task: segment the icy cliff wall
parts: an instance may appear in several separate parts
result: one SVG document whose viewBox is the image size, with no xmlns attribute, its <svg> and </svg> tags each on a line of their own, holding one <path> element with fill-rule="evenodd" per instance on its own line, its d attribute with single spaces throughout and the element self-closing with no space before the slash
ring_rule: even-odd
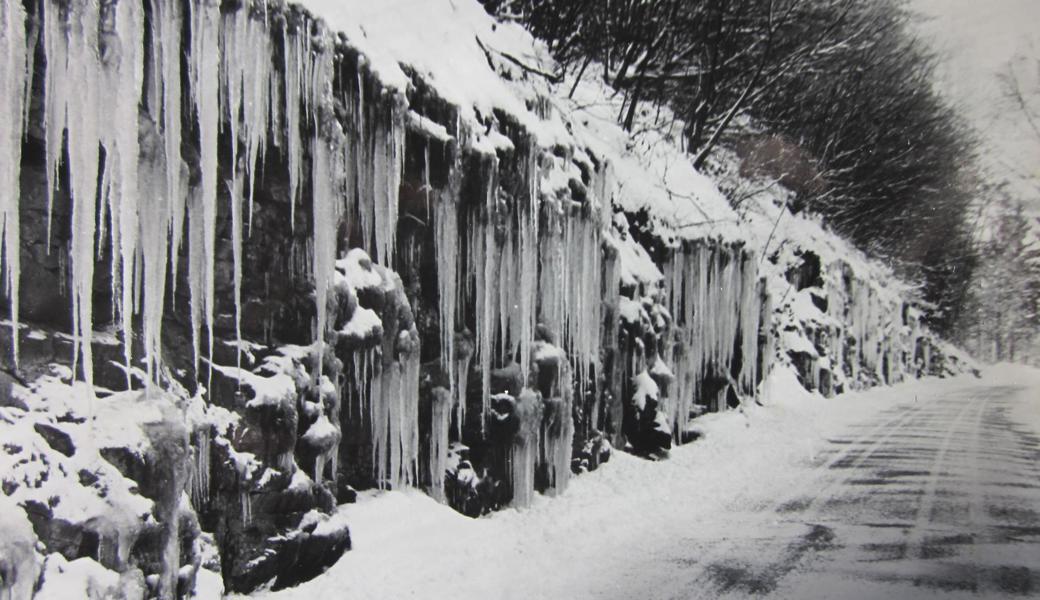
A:
<svg viewBox="0 0 1040 600">
<path fill-rule="evenodd" d="M 8 313 L 0 422 L 5 432 L 3 488 L 33 527 L 12 526 L 18 576 L 3 579 L 11 591 L 45 573 L 44 586 L 171 598 L 208 590 L 290 585 L 317 574 L 351 545 L 345 522 L 329 514 L 361 488 L 419 487 L 469 515 L 530 503 L 535 493 L 561 494 L 572 474 L 597 467 L 613 448 L 663 456 L 698 414 L 753 402 L 773 360 L 796 365 L 807 385 L 833 391 L 838 380 L 868 383 L 918 371 L 919 330 L 904 318 L 883 340 L 876 332 L 910 309 L 858 262 L 848 264 L 849 277 L 803 278 L 801 263 L 829 237 L 766 236 L 757 231 L 773 217 L 740 215 L 673 142 L 681 125 L 660 114 L 640 114 L 636 136 L 615 126 L 616 101 L 596 79 L 558 83 L 540 47 L 516 25 L 494 23 L 476 2 L 306 2 L 309 9 L 276 1 L 16 0 L 2 3 L 0 81 L 0 211 L 3 215 L 3 291 Z M 819 296 L 834 297 L 818 313 L 794 308 Z"/>
</svg>

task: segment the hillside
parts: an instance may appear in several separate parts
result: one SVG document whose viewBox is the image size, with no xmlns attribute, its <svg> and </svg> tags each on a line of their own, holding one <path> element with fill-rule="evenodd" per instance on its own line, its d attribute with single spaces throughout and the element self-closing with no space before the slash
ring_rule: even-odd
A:
<svg viewBox="0 0 1040 600">
<path fill-rule="evenodd" d="M 742 410 L 763 402 L 771 380 L 791 381 L 823 395 L 970 369 L 970 362 L 923 327 L 909 286 L 804 215 L 787 213 L 785 190 L 773 187 L 733 208 L 736 166 L 714 180 L 694 169 L 674 134 L 681 124 L 663 110 L 639 114 L 632 135 L 615 124 L 620 101 L 596 77 L 554 82 L 549 55 L 520 25 L 495 22 L 475 0 L 251 2 L 31 0 L 3 7 L 0 77 L 0 211 L 4 218 L 4 355 L 0 401 L 3 557 L 10 569 L 0 588 L 14 597 L 175 597 L 289 587 L 317 576 L 351 547 L 348 519 L 334 509 L 366 489 L 416 489 L 472 517 L 566 493 L 570 478 L 598 468 L 618 450 L 659 460 L 674 446 L 695 440 L 703 413 Z"/>
</svg>

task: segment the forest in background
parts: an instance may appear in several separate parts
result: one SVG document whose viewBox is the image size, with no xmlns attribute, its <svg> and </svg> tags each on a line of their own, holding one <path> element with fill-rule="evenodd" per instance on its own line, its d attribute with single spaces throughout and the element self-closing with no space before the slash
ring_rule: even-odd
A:
<svg viewBox="0 0 1040 600">
<path fill-rule="evenodd" d="M 683 142 L 697 167 L 716 172 L 733 153 L 740 159 L 740 174 L 774 182 L 793 192 L 792 211 L 809 210 L 871 255 L 889 263 L 900 276 L 919 283 L 919 297 L 934 328 L 988 360 L 1027 360 L 1040 323 L 1040 265 L 1035 222 L 1003 185 L 994 185 L 978 167 L 979 136 L 933 85 L 938 56 L 914 34 L 913 14 L 902 0 L 487 0 L 484 6 L 501 18 L 518 20 L 544 41 L 558 62 L 558 78 L 601 76 L 625 99 L 617 121 L 630 130 L 638 112 L 665 105 L 685 123 Z M 1009 80 L 1008 97 L 1020 99 L 1023 120 L 1035 126 L 1028 90 Z"/>
</svg>

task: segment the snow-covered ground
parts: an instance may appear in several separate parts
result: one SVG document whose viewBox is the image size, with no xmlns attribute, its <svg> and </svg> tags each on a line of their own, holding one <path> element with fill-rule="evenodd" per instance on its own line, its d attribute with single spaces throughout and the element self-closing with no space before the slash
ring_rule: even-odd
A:
<svg viewBox="0 0 1040 600">
<path fill-rule="evenodd" d="M 773 372 L 767 404 L 697 419 L 704 438 L 675 450 L 669 460 L 653 463 L 618 452 L 600 470 L 576 478 L 561 498 L 538 497 L 530 510 L 508 510 L 474 521 L 418 492 L 364 493 L 358 503 L 340 509 L 351 525 L 354 548 L 325 574 L 297 588 L 257 596 L 270 599 L 359 598 L 599 598 L 632 594 L 638 586 L 670 571 L 660 563 L 676 554 L 676 545 L 696 540 L 700 532 L 709 539 L 719 539 L 718 516 L 780 504 L 803 493 L 819 476 L 828 439 L 887 410 L 925 400 L 938 401 L 954 391 L 1011 383 L 1030 386 L 1022 394 L 1018 416 L 1040 429 L 1040 371 L 1021 367 L 1004 366 L 989 370 L 981 380 L 970 376 L 923 380 L 826 399 L 803 391 L 786 369 Z M 748 539 L 752 532 L 733 532 L 735 537 Z"/>
<path fill-rule="evenodd" d="M 1020 394 L 1011 418 L 1015 422 L 1027 429 L 1040 438 L 1040 369 L 1027 367 L 1021 365 L 1008 363 L 1002 363 L 988 368 L 984 374 L 987 379 L 1010 385 L 1020 386 L 1024 388 Z"/>
</svg>

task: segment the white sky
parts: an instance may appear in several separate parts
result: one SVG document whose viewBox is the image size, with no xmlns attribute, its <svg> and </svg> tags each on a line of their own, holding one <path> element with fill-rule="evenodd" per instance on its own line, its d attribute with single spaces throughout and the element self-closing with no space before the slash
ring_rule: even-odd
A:
<svg viewBox="0 0 1040 600">
<path fill-rule="evenodd" d="M 992 166 L 1002 174 L 1017 174 L 1018 183 L 1012 188 L 1040 213 L 1040 193 L 1035 186 L 1040 184 L 1040 141 L 1030 129 L 1021 113 L 1007 100 L 998 75 L 1007 72 L 1009 61 L 1026 55 L 1031 62 L 1019 59 L 1016 65 L 1032 95 L 1033 106 L 1040 112 L 1040 83 L 1035 60 L 1040 56 L 1040 0 L 910 0 L 910 6 L 926 17 L 920 24 L 922 37 L 931 41 L 944 58 L 938 84 L 982 133 L 984 140 L 991 149 Z M 1033 186 L 1022 183 L 1025 177 L 1032 178 Z"/>
</svg>

